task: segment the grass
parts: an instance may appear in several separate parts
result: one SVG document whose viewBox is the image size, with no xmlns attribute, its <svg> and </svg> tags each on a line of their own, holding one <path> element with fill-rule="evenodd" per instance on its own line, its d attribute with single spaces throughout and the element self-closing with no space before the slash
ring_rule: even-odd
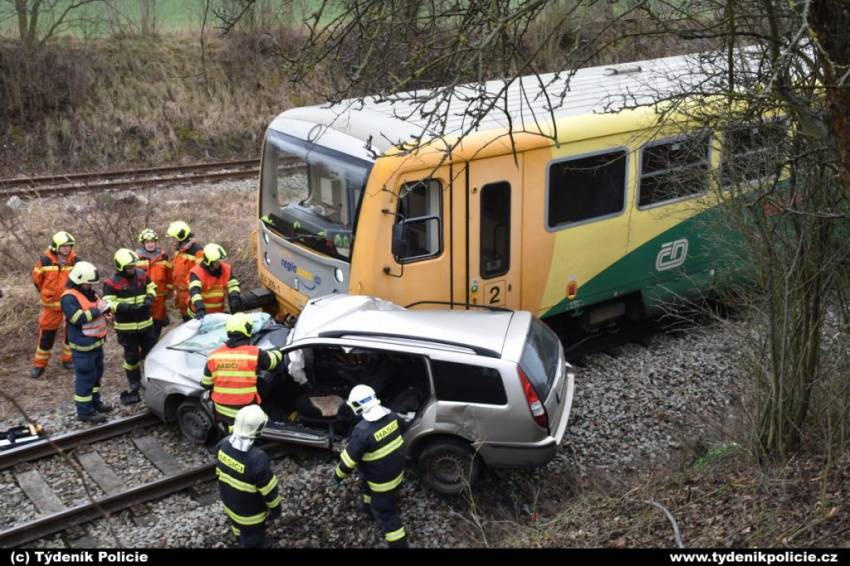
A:
<svg viewBox="0 0 850 566">
<path fill-rule="evenodd" d="M 820 455 L 803 454 L 790 461 L 760 464 L 743 451 L 735 451 L 720 459 L 705 462 L 700 470 L 692 467 L 679 471 L 661 470 L 633 477 L 621 477 L 614 483 L 591 478 L 565 501 L 562 478 L 535 477 L 537 489 L 522 496 L 530 503 L 510 508 L 480 491 L 476 502 L 477 526 L 471 527 L 472 521 L 464 520 L 457 527 L 478 545 L 503 547 L 548 548 L 611 547 L 616 548 L 675 547 L 673 529 L 664 514 L 649 502 L 657 502 L 669 511 L 677 522 L 685 545 L 690 548 L 762 548 L 841 547 L 847 544 L 846 534 L 850 529 L 850 510 L 845 506 L 850 490 L 850 453 L 845 452 L 829 475 L 824 474 L 825 462 Z M 528 508 L 532 501 L 538 502 L 534 508 Z"/>
<path fill-rule="evenodd" d="M 24 125 L 0 120 L 0 134 L 6 142 L 0 148 L 0 166 L 9 172 L 112 168 L 125 164 L 159 164 L 258 156 L 265 127 L 274 116 L 292 105 L 290 98 L 294 96 L 300 101 L 311 101 L 307 93 L 294 91 L 284 79 L 272 55 L 260 53 L 238 44 L 239 38 L 210 41 L 204 57 L 198 41 L 170 37 L 152 41 L 142 38 L 102 40 L 62 51 L 60 55 L 79 88 L 68 93 L 59 105 L 48 106 L 44 119 Z M 26 103 L 33 97 L 22 95 L 15 98 Z M 31 88 L 42 88 L 37 80 Z"/>
</svg>

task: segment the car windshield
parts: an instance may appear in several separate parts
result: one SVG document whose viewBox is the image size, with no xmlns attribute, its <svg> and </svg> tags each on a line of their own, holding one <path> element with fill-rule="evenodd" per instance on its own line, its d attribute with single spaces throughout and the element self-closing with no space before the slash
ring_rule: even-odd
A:
<svg viewBox="0 0 850 566">
<path fill-rule="evenodd" d="M 558 365 L 560 361 L 560 344 L 556 335 L 543 323 L 533 317 L 526 344 L 520 362 L 521 367 L 531 381 L 538 396 L 543 400 L 547 398 L 558 369 Z"/>
<path fill-rule="evenodd" d="M 214 350 L 224 344 L 227 338 L 225 328 L 226 322 L 230 315 L 223 313 L 215 313 L 207 316 L 202 320 L 198 332 L 186 340 L 170 345 L 169 349 L 184 351 L 207 356 Z M 258 334 L 271 319 L 269 313 L 259 312 L 246 313 L 250 320 L 252 327 L 252 335 Z"/>
<path fill-rule="evenodd" d="M 371 163 L 275 131 L 269 130 L 264 148 L 261 178 L 261 220 L 288 238 L 313 249 L 339 259 L 350 258 L 359 201 L 371 168 Z"/>
</svg>

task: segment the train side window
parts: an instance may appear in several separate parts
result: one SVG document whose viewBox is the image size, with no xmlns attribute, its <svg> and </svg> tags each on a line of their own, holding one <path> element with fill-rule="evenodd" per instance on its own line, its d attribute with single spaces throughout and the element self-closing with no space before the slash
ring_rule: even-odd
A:
<svg viewBox="0 0 850 566">
<path fill-rule="evenodd" d="M 491 278 L 507 273 L 510 267 L 510 211 L 511 187 L 508 182 L 499 182 L 486 185 L 481 189 L 480 198 L 480 273 L 482 278 Z"/>
<path fill-rule="evenodd" d="M 442 188 L 440 183 L 432 178 L 420 181 L 405 183 L 401 190 L 393 234 L 393 253 L 397 262 L 407 263 L 437 256 L 442 252 Z"/>
<path fill-rule="evenodd" d="M 788 125 L 783 119 L 762 124 L 737 127 L 727 131 L 723 137 L 723 148 L 721 164 L 721 185 L 726 186 L 742 183 L 757 181 L 779 173 L 784 161 L 785 147 L 788 142 Z"/>
<path fill-rule="evenodd" d="M 704 193 L 708 187 L 709 157 L 709 134 L 703 134 L 699 136 L 684 138 L 647 145 L 641 150 L 641 172 L 639 186 L 638 207 L 645 207 L 677 200 Z"/>
<path fill-rule="evenodd" d="M 615 215 L 623 211 L 625 207 L 626 169 L 626 150 L 619 150 L 610 152 L 552 163 L 548 175 L 547 218 L 548 228 L 555 229 L 568 225 Z"/>
</svg>

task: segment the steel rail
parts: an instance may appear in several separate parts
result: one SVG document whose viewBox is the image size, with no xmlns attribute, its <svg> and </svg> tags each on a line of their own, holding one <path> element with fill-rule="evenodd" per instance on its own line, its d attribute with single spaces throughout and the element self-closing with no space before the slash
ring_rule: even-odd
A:
<svg viewBox="0 0 850 566">
<path fill-rule="evenodd" d="M 98 499 L 55 513 L 45 516 L 0 532 L 0 548 L 9 548 L 25 544 L 64 530 L 69 527 L 97 519 L 142 503 L 161 498 L 188 488 L 198 483 L 215 479 L 216 462 L 211 462 L 162 479 L 115 494 Z M 288 453 L 290 449 L 284 445 L 276 444 L 265 448 L 269 458 L 276 458 Z"/>
<path fill-rule="evenodd" d="M 130 169 L 84 173 L 71 173 L 48 176 L 0 179 L 0 187 L 15 186 L 30 186 L 61 183 L 77 180 L 101 180 L 113 178 L 150 176 L 168 173 L 209 169 L 221 169 L 250 167 L 258 168 L 260 163 L 259 159 L 192 164 L 188 165 L 168 166 L 139 169 Z"/>
<path fill-rule="evenodd" d="M 10 468 L 16 465 L 68 452 L 76 447 L 120 436 L 137 428 L 158 424 L 162 422 L 157 416 L 150 412 L 119 419 L 87 429 L 58 435 L 0 452 L 0 471 Z"/>
<path fill-rule="evenodd" d="M 16 195 L 28 198 L 50 196 L 89 191 L 104 191 L 128 188 L 134 188 L 149 187 L 167 184 L 194 183 L 206 181 L 214 181 L 226 179 L 255 177 L 259 175 L 259 169 L 249 169 L 245 170 L 209 173 L 168 177 L 145 178 L 118 180 L 94 184 L 71 184 L 31 188 L 24 188 L 0 189 L 0 197 L 6 197 Z"/>
</svg>

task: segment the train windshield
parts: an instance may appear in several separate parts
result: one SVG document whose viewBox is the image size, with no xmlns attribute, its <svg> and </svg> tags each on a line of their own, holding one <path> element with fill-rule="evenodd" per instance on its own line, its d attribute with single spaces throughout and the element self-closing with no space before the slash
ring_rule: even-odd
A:
<svg viewBox="0 0 850 566">
<path fill-rule="evenodd" d="M 372 166 L 369 162 L 274 131 L 269 131 L 264 149 L 261 178 L 261 219 L 288 239 L 338 259 L 349 260 L 352 249 L 354 230 L 360 198 Z"/>
</svg>

